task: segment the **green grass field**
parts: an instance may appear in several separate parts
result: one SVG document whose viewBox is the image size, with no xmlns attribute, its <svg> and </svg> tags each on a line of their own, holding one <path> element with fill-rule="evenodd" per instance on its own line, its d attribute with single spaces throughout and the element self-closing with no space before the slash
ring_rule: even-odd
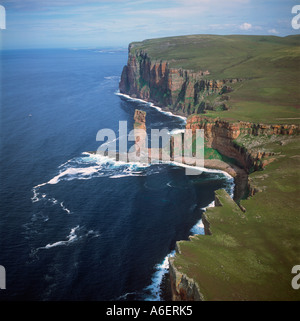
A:
<svg viewBox="0 0 300 321">
<path fill-rule="evenodd" d="M 250 36 L 234 35 L 228 36 L 206 35 L 192 35 L 186 36 L 154 39 L 133 43 L 132 51 L 142 49 L 146 51 L 152 60 L 159 60 L 168 61 L 170 67 L 187 69 L 196 71 L 200 70 L 204 71 L 208 70 L 210 74 L 204 77 L 211 79 L 243 78 L 245 81 L 233 84 L 234 91 L 230 94 L 229 111 L 209 111 L 206 116 L 225 118 L 231 120 L 241 120 L 254 122 L 275 123 L 300 123 L 299 105 L 300 97 L 300 78 L 299 74 L 300 66 L 300 35 L 284 37 L 268 36 Z"/>
<path fill-rule="evenodd" d="M 176 255 L 175 265 L 179 271 L 185 273 L 199 284 L 200 289 L 206 300 L 300 300 L 300 290 L 294 290 L 291 286 L 292 275 L 291 270 L 294 265 L 300 264 L 300 202 L 299 198 L 300 186 L 300 155 L 299 151 L 300 137 L 264 137 L 259 147 L 276 153 L 276 159 L 263 171 L 254 172 L 250 176 L 252 183 L 262 191 L 252 197 L 241 201 L 241 205 L 246 208 L 246 213 L 242 212 L 238 206 L 223 189 L 216 192 L 223 205 L 222 207 L 209 208 L 206 213 L 210 223 L 212 235 L 208 236 L 197 236 L 188 241 L 179 242 L 181 253 Z M 249 137 L 240 139 L 244 145 L 251 144 Z"/>
</svg>

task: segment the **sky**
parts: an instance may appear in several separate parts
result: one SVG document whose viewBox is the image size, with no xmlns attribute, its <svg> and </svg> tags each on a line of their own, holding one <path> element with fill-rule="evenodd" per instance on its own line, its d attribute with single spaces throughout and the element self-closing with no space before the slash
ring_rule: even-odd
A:
<svg viewBox="0 0 300 321">
<path fill-rule="evenodd" d="M 300 29 L 294 30 L 291 24 L 293 16 L 292 9 L 295 5 L 300 4 L 300 0 L 181 0 L 33 0 L 0 0 L 0 4 L 5 8 L 6 16 L 6 29 L 0 30 L 2 49 L 57 48 L 80 48 L 127 47 L 130 42 L 152 38 L 193 34 L 243 34 L 284 36 L 294 34 L 300 34 Z"/>
</svg>

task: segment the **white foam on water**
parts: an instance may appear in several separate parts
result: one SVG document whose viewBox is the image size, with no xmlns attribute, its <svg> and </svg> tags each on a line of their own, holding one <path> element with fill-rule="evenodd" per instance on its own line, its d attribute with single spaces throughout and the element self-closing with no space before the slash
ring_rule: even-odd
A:
<svg viewBox="0 0 300 321">
<path fill-rule="evenodd" d="M 199 172 L 199 175 L 203 172 L 207 171 L 207 169 L 203 167 L 200 167 L 186 164 L 173 161 L 170 161 L 170 164 L 173 165 L 180 167 L 187 168 L 193 170 L 193 172 Z"/>
<path fill-rule="evenodd" d="M 48 201 L 50 202 L 54 205 L 56 205 L 58 202 L 59 201 L 54 198 L 49 198 Z"/>
<path fill-rule="evenodd" d="M 234 188 L 235 190 L 234 178 L 232 177 L 228 179 L 228 184 L 227 189 L 226 189 L 232 199 L 234 196 Z"/>
<path fill-rule="evenodd" d="M 109 76 L 103 77 L 108 80 L 113 80 L 117 79 L 120 80 L 120 76 L 118 76 L 112 75 L 114 76 Z"/>
<path fill-rule="evenodd" d="M 153 275 L 151 280 L 152 282 L 150 285 L 145 288 L 146 291 L 150 291 L 150 296 L 146 298 L 146 301 L 160 301 L 161 299 L 161 284 L 164 276 L 168 273 L 169 269 L 169 257 L 174 257 L 175 255 L 175 250 L 170 253 L 163 259 L 162 263 L 156 265 L 155 267 L 156 271 Z"/>
<path fill-rule="evenodd" d="M 146 176 L 144 175 L 140 172 L 134 172 L 128 173 L 128 172 L 125 174 L 119 174 L 110 176 L 109 178 L 113 179 L 127 177 L 142 176 Z"/>
<path fill-rule="evenodd" d="M 133 296 L 137 294 L 137 292 L 128 292 L 124 294 L 115 299 L 114 301 L 122 301 L 127 300 L 128 295 L 129 296 Z"/>
<path fill-rule="evenodd" d="M 234 191 L 234 179 L 231 175 L 224 171 L 223 170 L 213 169 L 202 167 L 189 165 L 182 163 L 176 162 L 172 161 L 174 162 L 170 162 L 170 164 L 180 167 L 188 168 L 194 171 L 198 171 L 199 172 L 199 176 L 202 172 L 212 173 L 221 174 L 227 178 L 228 185 L 227 186 L 226 190 L 233 199 Z"/>
<path fill-rule="evenodd" d="M 60 168 L 65 166 L 73 160 L 74 159 L 71 159 L 62 164 L 57 167 Z"/>
<path fill-rule="evenodd" d="M 55 247 L 64 245 L 68 245 L 74 242 L 78 237 L 76 234 L 76 230 L 79 229 L 79 225 L 75 226 L 77 227 L 72 228 L 69 234 L 66 238 L 68 240 L 53 242 L 55 243 L 47 244 L 47 245 L 43 247 L 39 247 L 38 250 L 45 249 L 49 249 Z"/>
<path fill-rule="evenodd" d="M 172 181 L 171 181 L 166 184 L 167 186 L 172 188 L 174 186 L 172 185 L 171 184 Z"/>
<path fill-rule="evenodd" d="M 106 177 L 116 179 L 125 177 L 140 176 L 151 174 L 144 170 L 152 165 L 135 162 L 129 162 L 117 161 L 107 156 L 85 152 L 83 152 L 81 157 L 75 157 L 58 166 L 58 174 L 46 182 L 35 186 L 32 189 L 33 195 L 31 199 L 33 203 L 40 201 L 47 201 L 55 205 L 59 205 L 67 214 L 71 214 L 71 210 L 65 206 L 63 200 L 58 200 L 52 197 L 45 197 L 48 195 L 40 189 L 47 185 L 50 186 L 58 184 L 62 181 L 83 180 L 88 180 L 97 177 Z"/>
<path fill-rule="evenodd" d="M 170 135 L 176 135 L 181 133 L 185 133 L 185 129 L 184 128 L 182 129 L 173 129 L 170 133 Z"/>
<path fill-rule="evenodd" d="M 31 199 L 33 203 L 34 203 L 40 200 L 39 196 L 38 198 L 39 193 L 37 192 L 37 188 L 38 189 L 43 186 L 47 184 L 48 183 L 43 183 L 38 185 L 37 185 L 33 187 L 33 197 Z"/>
<path fill-rule="evenodd" d="M 82 238 L 93 237 L 99 237 L 100 235 L 99 233 L 93 230 L 90 230 L 84 233 L 78 234 L 79 233 L 81 229 L 79 225 L 75 226 L 77 227 L 71 228 L 70 233 L 66 236 L 66 240 L 59 241 L 52 243 L 50 243 L 45 246 L 37 248 L 37 249 L 32 251 L 32 254 L 36 254 L 39 250 L 48 250 L 55 247 L 62 246 L 67 246 L 75 242 L 84 239 Z"/>
<path fill-rule="evenodd" d="M 99 164 L 88 167 L 68 167 L 70 163 L 74 161 L 74 159 L 71 159 L 57 168 L 63 168 L 59 173 L 59 174 L 55 176 L 48 181 L 44 183 L 34 186 L 32 190 L 33 194 L 31 199 L 33 203 L 37 202 L 41 200 L 45 200 L 47 194 L 38 192 L 41 188 L 47 185 L 54 185 L 58 183 L 63 180 L 69 181 L 74 179 L 78 179 L 82 180 L 89 179 L 94 176 L 99 176 L 101 175 L 100 171 L 101 167 Z M 70 210 L 63 206 L 62 202 L 60 202 L 60 205 L 64 211 L 70 213 Z M 57 200 L 50 198 L 46 199 L 52 203 L 57 204 Z"/>
<path fill-rule="evenodd" d="M 190 231 L 191 233 L 195 235 L 195 234 L 200 235 L 204 235 L 204 226 L 201 218 L 192 228 Z"/>
<path fill-rule="evenodd" d="M 215 207 L 215 201 L 213 201 L 207 205 L 204 209 L 205 211 L 207 208 L 214 207 Z"/>
<path fill-rule="evenodd" d="M 99 165 L 95 165 L 97 166 L 93 166 L 84 168 L 74 168 L 72 167 L 65 170 L 60 173 L 47 182 L 46 184 L 56 184 L 60 181 L 63 176 L 65 180 L 80 179 L 89 179 L 91 175 L 95 174 L 99 171 L 100 167 Z"/>
<path fill-rule="evenodd" d="M 235 185 L 234 182 L 234 178 L 225 172 L 221 171 L 221 173 L 225 176 L 226 176 L 227 180 L 228 183 L 226 188 L 225 189 L 232 199 L 234 195 L 234 189 Z M 204 235 L 204 226 L 201 218 L 191 229 L 190 232 L 194 235 L 198 234 L 200 235 Z M 202 211 L 206 211 L 207 209 L 211 207 L 215 207 L 215 201 L 213 201 L 206 206 L 207 207 L 201 208 Z M 220 171 L 218 170 L 213 170 L 215 173 L 219 173 Z M 208 172 L 212 172 L 212 170 L 208 170 L 210 171 Z"/>
<path fill-rule="evenodd" d="M 120 93 L 118 90 L 115 94 L 126 98 L 126 99 L 135 101 L 144 103 L 145 104 L 156 109 L 162 113 L 166 114 L 167 115 L 172 117 L 176 117 L 182 119 L 185 123 L 187 118 L 188 117 L 180 116 L 182 115 L 177 115 L 169 111 L 164 111 L 161 107 L 157 106 L 150 102 L 148 102 L 142 99 L 138 98 L 134 98 L 126 94 Z"/>
<path fill-rule="evenodd" d="M 63 210 L 67 212 L 67 214 L 70 214 L 71 212 L 69 209 L 64 206 L 63 202 L 60 202 L 60 205 Z"/>
</svg>

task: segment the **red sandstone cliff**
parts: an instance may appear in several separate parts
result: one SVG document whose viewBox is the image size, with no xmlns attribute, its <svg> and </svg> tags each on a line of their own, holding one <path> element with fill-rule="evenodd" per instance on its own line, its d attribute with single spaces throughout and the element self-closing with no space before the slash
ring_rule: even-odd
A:
<svg viewBox="0 0 300 321">
<path fill-rule="evenodd" d="M 251 150 L 237 144 L 234 140 L 238 138 L 241 134 L 246 135 L 252 135 L 253 137 L 261 135 L 288 135 L 299 134 L 300 130 L 299 125 L 256 124 L 248 122 L 243 122 L 241 121 L 232 123 L 224 120 L 210 118 L 199 115 L 193 115 L 188 118 L 186 126 L 187 129 L 203 129 L 205 137 L 206 145 L 217 150 L 222 154 L 228 157 L 233 158 L 241 165 L 241 167 L 248 171 L 253 170 L 258 170 L 264 168 L 271 159 L 265 159 L 274 154 L 263 151 Z"/>
<path fill-rule="evenodd" d="M 152 102 L 156 104 L 184 114 L 190 114 L 203 111 L 206 109 L 213 109 L 217 107 L 221 109 L 227 109 L 226 101 L 228 97 L 226 93 L 231 91 L 230 84 L 243 80 L 241 79 L 224 79 L 220 80 L 214 79 L 208 79 L 209 71 L 202 71 L 194 72 L 189 70 L 170 68 L 168 61 L 152 61 L 145 51 L 136 49 L 130 44 L 127 64 L 123 69 L 119 86 L 120 92 L 131 96 L 135 98 L 140 98 Z M 209 103 L 204 99 L 211 94 L 217 94 L 213 103 Z"/>
</svg>

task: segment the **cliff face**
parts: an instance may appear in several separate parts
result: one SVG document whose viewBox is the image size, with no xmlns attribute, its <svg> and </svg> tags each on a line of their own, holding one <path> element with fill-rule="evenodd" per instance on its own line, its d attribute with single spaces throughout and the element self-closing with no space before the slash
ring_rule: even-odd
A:
<svg viewBox="0 0 300 321">
<path fill-rule="evenodd" d="M 172 300 L 175 301 L 203 301 L 203 297 L 200 291 L 198 284 L 192 279 L 188 277 L 184 274 L 178 271 L 174 264 L 174 258 L 169 258 L 169 269 L 171 286 L 172 294 Z"/>
<path fill-rule="evenodd" d="M 184 114 L 189 114 L 201 112 L 207 109 L 219 109 L 224 110 L 228 108 L 227 103 L 229 96 L 225 95 L 233 89 L 229 85 L 243 80 L 241 79 L 225 79 L 219 80 L 213 79 L 209 79 L 209 71 L 202 71 L 194 72 L 189 70 L 170 68 L 168 62 L 164 61 L 152 61 L 146 52 L 142 50 L 134 50 L 130 44 L 127 64 L 123 69 L 119 86 L 120 92 L 131 96 L 135 98 L 140 98 L 154 103 L 159 106 L 163 106 Z M 207 96 L 214 95 L 212 99 L 207 100 Z"/>
<path fill-rule="evenodd" d="M 262 135 L 291 135 L 298 134 L 300 130 L 299 126 L 295 125 L 277 125 L 255 124 L 248 122 L 237 122 L 231 123 L 224 120 L 210 118 L 199 115 L 194 115 L 188 118 L 186 126 L 187 129 L 203 129 L 207 146 L 215 149 L 225 156 L 235 159 L 241 167 L 248 171 L 263 169 L 272 159 L 269 158 L 275 154 L 269 152 L 246 148 L 235 142 L 236 139 L 241 135 L 250 135 L 254 137 Z"/>
</svg>

